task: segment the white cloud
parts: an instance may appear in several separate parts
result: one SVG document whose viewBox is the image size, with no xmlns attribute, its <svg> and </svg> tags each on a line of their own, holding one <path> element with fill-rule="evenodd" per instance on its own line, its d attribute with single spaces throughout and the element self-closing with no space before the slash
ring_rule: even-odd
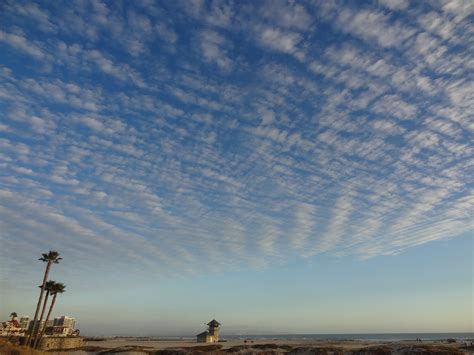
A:
<svg viewBox="0 0 474 355">
<path fill-rule="evenodd" d="M 213 0 L 211 4 L 210 9 L 205 16 L 205 21 L 210 24 L 216 26 L 225 27 L 229 26 L 232 20 L 233 14 L 233 10 L 229 2 L 218 0 Z"/>
<path fill-rule="evenodd" d="M 215 63 L 220 69 L 227 71 L 231 70 L 233 65 L 233 61 L 228 57 L 227 52 L 225 48 L 226 42 L 225 38 L 220 34 L 214 31 L 207 30 L 200 33 L 199 40 L 199 44 L 204 60 L 207 62 Z"/>
<path fill-rule="evenodd" d="M 298 44 L 301 42 L 302 38 L 300 34 L 293 32 L 285 32 L 277 28 L 273 27 L 264 27 L 257 30 L 260 42 L 271 49 L 283 52 L 283 53 L 292 54 L 296 52 Z"/>
<path fill-rule="evenodd" d="M 96 131 L 101 131 L 104 129 L 104 125 L 100 121 L 95 118 L 89 116 L 85 116 L 80 118 L 80 122 L 87 126 L 88 127 Z"/>
<path fill-rule="evenodd" d="M 175 31 L 164 23 L 158 23 L 155 28 L 158 34 L 162 39 L 168 42 L 173 44 L 177 41 L 178 37 L 178 36 Z"/>
<path fill-rule="evenodd" d="M 402 10 L 407 8 L 409 4 L 409 1 L 407 0 L 379 0 L 379 3 L 388 8 L 392 10 Z"/>
<path fill-rule="evenodd" d="M 415 30 L 407 25 L 391 20 L 388 16 L 381 12 L 367 9 L 356 11 L 344 9 L 337 14 L 336 22 L 339 28 L 343 31 L 351 34 L 364 40 L 369 43 L 375 43 L 382 47 L 398 47 L 402 44 L 409 38 L 415 34 Z"/>
<path fill-rule="evenodd" d="M 270 1 L 262 2 L 260 9 L 260 13 L 263 17 L 268 19 L 273 22 L 274 25 L 282 27 L 291 28 L 299 30 L 308 30 L 314 21 L 308 12 L 303 3 L 293 2 L 282 0 L 278 0 L 276 1 Z"/>
<path fill-rule="evenodd" d="M 404 120 L 408 120 L 416 118 L 417 108 L 416 106 L 403 100 L 396 95 L 385 95 L 374 103 L 372 106 L 373 111 L 376 113 L 394 117 Z"/>
<path fill-rule="evenodd" d="M 378 120 L 371 122 L 371 123 L 375 130 L 390 134 L 400 134 L 404 132 L 405 130 L 394 122 L 386 120 Z"/>
<path fill-rule="evenodd" d="M 38 45 L 28 40 L 27 38 L 20 34 L 10 33 L 0 30 L 0 41 L 5 42 L 11 46 L 37 59 L 44 59 L 48 57 L 44 50 Z"/>
<path fill-rule="evenodd" d="M 22 4 L 18 3 L 13 5 L 13 10 L 19 14 L 32 18 L 37 21 L 41 30 L 47 32 L 56 32 L 57 28 L 55 24 L 53 24 L 51 20 L 50 15 L 46 10 L 39 8 L 37 4 L 30 3 Z"/>
<path fill-rule="evenodd" d="M 294 229 L 291 233 L 290 242 L 292 246 L 298 249 L 302 249 L 308 245 L 308 240 L 314 232 L 314 228 L 316 221 L 316 219 L 314 215 L 317 208 L 313 205 L 305 203 L 301 203 L 295 208 Z"/>
</svg>

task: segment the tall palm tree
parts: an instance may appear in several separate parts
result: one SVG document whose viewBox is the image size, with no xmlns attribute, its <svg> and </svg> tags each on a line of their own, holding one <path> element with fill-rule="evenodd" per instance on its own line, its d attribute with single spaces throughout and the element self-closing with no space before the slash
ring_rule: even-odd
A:
<svg viewBox="0 0 474 355">
<path fill-rule="evenodd" d="M 42 330 L 38 338 L 38 340 L 35 344 L 35 347 L 39 346 L 39 345 L 44 334 L 46 328 L 46 324 L 49 320 L 54 306 L 55 304 L 57 295 L 60 294 L 64 293 L 65 291 L 66 286 L 64 284 L 60 283 L 55 283 L 50 292 L 51 295 L 53 295 L 52 302 L 51 302 L 45 322 L 45 326 Z"/>
<path fill-rule="evenodd" d="M 45 289 L 46 293 L 44 300 L 43 305 L 40 316 L 38 320 L 38 328 L 35 335 L 34 333 L 32 337 L 34 339 L 33 343 L 33 347 L 37 347 L 36 346 L 38 339 L 38 332 L 39 334 L 41 328 L 41 324 L 46 308 L 48 299 L 51 292 L 56 284 L 56 282 L 51 280 L 48 280 L 45 285 Z M 45 323 L 43 328 L 46 327 L 46 323 Z M 40 289 L 43 286 L 39 285 Z"/>
<path fill-rule="evenodd" d="M 51 251 L 50 249 L 49 253 L 43 253 L 41 258 L 39 260 L 47 263 L 44 275 L 41 289 L 40 294 L 36 308 L 35 314 L 33 320 L 32 327 L 27 340 L 26 345 L 29 346 L 32 339 L 32 335 L 36 332 L 37 323 L 37 319 L 40 307 L 42 302 L 43 296 L 45 289 L 45 285 L 48 279 L 48 275 L 51 267 L 53 263 L 57 264 L 62 258 L 59 257 L 59 253 L 56 251 Z"/>
</svg>

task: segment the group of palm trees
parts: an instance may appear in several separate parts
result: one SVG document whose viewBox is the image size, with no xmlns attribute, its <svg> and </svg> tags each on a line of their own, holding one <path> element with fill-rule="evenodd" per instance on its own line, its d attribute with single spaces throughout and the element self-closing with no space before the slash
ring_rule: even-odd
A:
<svg viewBox="0 0 474 355">
<path fill-rule="evenodd" d="M 49 320 L 58 295 L 64 293 L 66 286 L 62 283 L 56 282 L 48 279 L 49 274 L 52 264 L 58 264 L 62 259 L 57 251 L 49 251 L 48 254 L 44 253 L 39 260 L 47 263 L 42 283 L 39 287 L 40 289 L 40 293 L 34 317 L 31 325 L 26 343 L 26 345 L 34 348 L 38 348 L 46 328 L 46 325 Z M 47 306 L 48 300 L 52 295 L 52 298 L 43 327 L 41 325 Z"/>
</svg>

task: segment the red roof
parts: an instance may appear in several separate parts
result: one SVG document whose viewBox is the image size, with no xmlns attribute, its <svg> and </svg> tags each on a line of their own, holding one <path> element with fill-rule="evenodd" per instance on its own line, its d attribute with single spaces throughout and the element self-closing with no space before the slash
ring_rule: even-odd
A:
<svg viewBox="0 0 474 355">
<path fill-rule="evenodd" d="M 14 320 L 10 320 L 9 322 L 13 327 L 17 328 L 21 328 L 20 324 L 15 318 Z"/>
</svg>

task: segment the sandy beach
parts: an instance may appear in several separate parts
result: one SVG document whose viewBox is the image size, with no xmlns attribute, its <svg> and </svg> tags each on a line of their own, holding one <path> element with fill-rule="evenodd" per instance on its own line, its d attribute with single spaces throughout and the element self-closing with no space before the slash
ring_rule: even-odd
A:
<svg viewBox="0 0 474 355">
<path fill-rule="evenodd" d="M 84 350 L 94 352 L 102 352 L 107 349 L 112 352 L 143 353 L 148 353 L 165 350 L 170 353 L 256 353 L 275 354 L 288 353 L 311 354 L 341 354 L 364 353 L 368 354 L 409 353 L 429 353 L 450 354 L 473 353 L 473 349 L 462 349 L 463 343 L 429 342 L 419 343 L 412 341 L 379 342 L 371 341 L 330 341 L 267 339 L 232 340 L 215 344 L 206 344 L 198 343 L 194 340 L 152 340 L 137 338 L 109 338 L 99 341 L 89 340 L 85 342 Z"/>
<path fill-rule="evenodd" d="M 452 343 L 445 341 L 420 342 L 412 341 L 369 341 L 339 340 L 335 341 L 315 340 L 255 339 L 241 339 L 211 344 L 207 343 L 198 343 L 192 339 L 158 339 L 123 337 L 115 338 L 89 338 L 85 340 L 84 345 L 80 348 L 58 351 L 48 351 L 34 350 L 14 345 L 4 341 L 0 343 L 0 355 L 17 355 L 21 354 L 38 355 L 88 355 L 111 354 L 136 355 L 164 354 L 170 355 L 207 354 L 265 354 L 269 355 L 278 354 L 286 354 L 350 355 L 386 355 L 391 354 L 408 355 L 427 354 L 446 355 L 457 355 L 474 354 L 474 348 L 470 342 L 468 347 L 466 341 L 459 341 Z"/>
<path fill-rule="evenodd" d="M 129 346 L 134 346 L 158 350 L 174 348 L 206 347 L 212 344 L 198 343 L 194 340 L 141 340 L 138 338 L 111 338 L 106 340 L 96 341 L 86 341 L 85 346 L 109 348 L 117 348 Z M 268 339 L 257 339 L 253 340 L 233 340 L 219 343 L 217 344 L 222 345 L 222 349 L 228 349 L 233 347 L 246 345 L 250 346 L 254 345 L 273 344 L 279 345 L 300 346 L 316 347 L 317 346 L 335 346 L 342 347 L 346 349 L 352 349 L 379 344 L 380 343 L 355 341 L 339 341 L 335 342 L 319 341 L 310 340 L 306 341 L 296 340 Z"/>
</svg>

